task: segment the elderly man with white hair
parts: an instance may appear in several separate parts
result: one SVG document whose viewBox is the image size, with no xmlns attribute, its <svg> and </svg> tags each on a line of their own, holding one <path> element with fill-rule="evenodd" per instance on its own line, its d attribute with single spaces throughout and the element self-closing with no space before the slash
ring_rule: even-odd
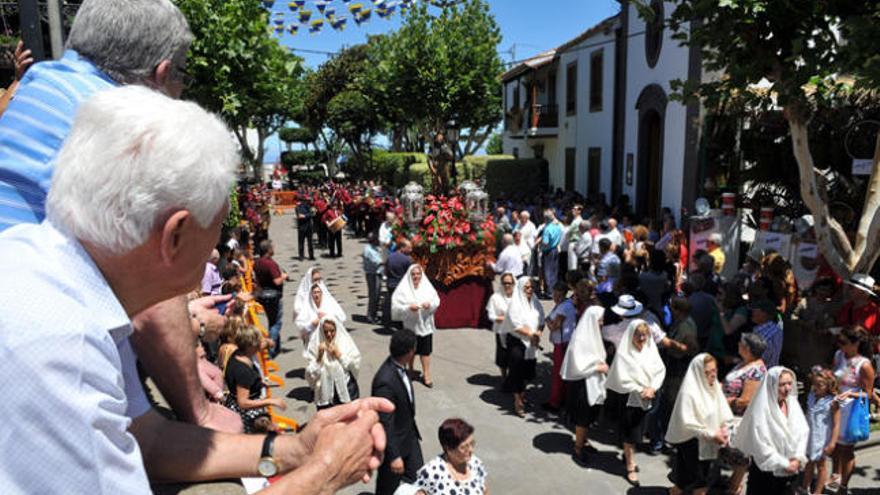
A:
<svg viewBox="0 0 880 495">
<path fill-rule="evenodd" d="M 185 17 L 170 0 L 85 0 L 79 8 L 68 37 L 66 49 L 61 59 L 38 63 L 27 72 L 14 99 L 0 121 L 0 231 L 21 223 L 39 223 L 45 216 L 45 201 L 54 168 L 54 160 L 68 133 L 79 105 L 96 92 L 122 85 L 138 85 L 152 88 L 174 98 L 179 97 L 184 87 L 186 55 L 193 38 Z M 144 370 L 151 376 L 179 419 L 226 431 L 241 431 L 242 426 L 237 414 L 206 400 L 202 391 L 190 343 L 195 334 L 203 333 L 203 340 L 216 340 L 226 320 L 214 308 L 215 304 L 228 300 L 230 296 L 212 296 L 187 303 L 185 297 L 175 297 L 148 308 L 135 318 L 135 333 L 132 341 Z"/>
<path fill-rule="evenodd" d="M 0 410 L 5 426 L 2 434 L 6 447 L 0 451 L 0 485 L 5 493 L 150 493 L 147 471 L 153 480 L 189 481 L 293 472 L 281 478 L 267 493 L 325 493 L 367 477 L 378 465 L 385 438 L 376 411 L 389 412 L 391 404 L 375 398 L 321 414 L 298 436 L 250 436 L 222 433 L 166 419 L 151 409 L 140 384 L 130 341 L 133 316 L 158 303 L 188 291 L 202 278 L 204 266 L 228 210 L 228 192 L 239 160 L 226 126 L 194 104 L 177 102 L 149 89 L 132 86 L 102 92 L 83 104 L 58 158 L 47 200 L 47 218 L 42 223 L 17 225 L 0 234 L 0 270 L 11 282 L 0 287 L 0 298 L 11 302 L 0 315 L 0 383 L 8 384 Z"/>
<path fill-rule="evenodd" d="M 520 276 L 523 272 L 523 259 L 519 248 L 514 243 L 514 238 L 512 234 L 504 233 L 501 240 L 502 249 L 496 262 L 487 264 L 497 274 L 511 273 L 516 278 Z"/>
</svg>

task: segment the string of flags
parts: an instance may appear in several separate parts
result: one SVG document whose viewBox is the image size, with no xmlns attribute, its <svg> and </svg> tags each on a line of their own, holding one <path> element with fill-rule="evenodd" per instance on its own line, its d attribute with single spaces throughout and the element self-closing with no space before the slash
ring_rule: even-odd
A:
<svg viewBox="0 0 880 495">
<path fill-rule="evenodd" d="M 273 0 L 262 0 L 263 7 L 273 13 L 271 21 L 277 34 L 282 35 L 285 31 L 295 36 L 303 26 L 307 27 L 309 32 L 313 34 L 319 33 L 326 25 L 337 31 L 344 30 L 350 18 L 359 26 L 368 21 L 375 15 L 383 19 L 389 19 L 396 13 L 404 13 L 421 0 L 339 0 L 345 7 L 347 14 L 338 16 L 334 0 L 290 0 L 287 4 L 287 13 L 283 10 L 272 10 L 277 2 Z M 422 0 L 438 7 L 450 0 Z"/>
</svg>

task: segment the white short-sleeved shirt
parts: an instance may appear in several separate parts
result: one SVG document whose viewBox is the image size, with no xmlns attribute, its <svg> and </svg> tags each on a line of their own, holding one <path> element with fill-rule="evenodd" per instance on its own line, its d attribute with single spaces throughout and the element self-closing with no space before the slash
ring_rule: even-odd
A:
<svg viewBox="0 0 880 495">
<path fill-rule="evenodd" d="M 0 443 L 0 491 L 4 494 L 35 493 L 96 494 L 122 493 L 129 494 L 151 493 L 136 439 L 127 430 L 132 418 L 140 416 L 150 409 L 135 368 L 135 356 L 128 339 L 132 331 L 130 319 L 97 267 L 80 244 L 45 221 L 40 224 L 18 225 L 0 234 L 0 271 L 8 282 L 0 285 L 0 300 L 7 301 L 0 315 L 0 386 L 5 393 L 0 405 Z"/>
<path fill-rule="evenodd" d="M 470 478 L 464 481 L 454 480 L 450 473 L 442 456 L 437 456 L 421 468 L 417 473 L 415 485 L 418 489 L 423 491 L 428 495 L 483 495 L 486 482 L 487 473 L 483 464 L 476 456 L 472 456 L 468 463 Z"/>
</svg>

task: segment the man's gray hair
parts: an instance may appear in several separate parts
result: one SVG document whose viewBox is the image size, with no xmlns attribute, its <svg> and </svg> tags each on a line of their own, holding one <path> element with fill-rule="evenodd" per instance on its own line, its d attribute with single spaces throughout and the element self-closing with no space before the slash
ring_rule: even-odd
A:
<svg viewBox="0 0 880 495">
<path fill-rule="evenodd" d="M 208 228 L 228 204 L 229 192 L 240 160 L 228 128 L 217 118 L 193 103 L 178 101 L 142 86 L 131 85 L 100 92 L 81 105 L 69 134 L 58 156 L 46 205 L 47 217 L 53 224 L 77 238 L 115 255 L 124 254 L 144 244 L 174 211 L 186 210 L 202 228 Z"/>
<path fill-rule="evenodd" d="M 505 233 L 502 237 L 502 245 L 506 247 L 507 246 L 512 245 L 514 242 L 514 237 L 513 235 L 509 233 Z"/>
<path fill-rule="evenodd" d="M 161 62 L 168 60 L 179 66 L 184 64 L 193 36 L 184 15 L 170 0 L 85 0 L 77 13 L 67 41 L 67 48 L 74 50 L 94 64 L 116 82 L 122 84 L 142 84 L 147 81 Z"/>
<path fill-rule="evenodd" d="M 720 246 L 723 242 L 723 237 L 721 233 L 716 232 L 709 235 L 708 241 Z"/>
</svg>

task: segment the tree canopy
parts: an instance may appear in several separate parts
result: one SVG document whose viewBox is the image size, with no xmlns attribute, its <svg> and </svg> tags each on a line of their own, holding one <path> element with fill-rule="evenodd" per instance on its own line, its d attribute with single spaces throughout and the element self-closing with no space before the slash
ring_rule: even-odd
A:
<svg viewBox="0 0 880 495">
<path fill-rule="evenodd" d="M 733 98 L 745 100 L 752 105 L 780 108 L 789 128 L 793 153 L 798 166 L 802 199 L 814 217 L 817 241 L 827 261 L 842 275 L 871 270 L 880 252 L 880 132 L 877 137 L 873 161 L 873 172 L 869 179 L 862 214 L 855 235 L 850 237 L 845 227 L 830 213 L 824 177 L 816 167 L 810 148 L 809 124 L 822 100 L 836 99 L 855 91 L 876 91 L 880 82 L 880 53 L 876 48 L 876 41 L 880 36 L 880 3 L 855 0 L 827 0 L 808 2 L 768 0 L 678 0 L 668 23 L 676 38 L 689 45 L 700 47 L 705 71 L 720 76 L 693 86 L 679 81 L 677 87 L 684 98 L 698 97 L 711 108 Z M 637 5 L 645 16 L 651 15 L 646 1 L 638 0 Z"/>
<path fill-rule="evenodd" d="M 280 45 L 271 35 L 268 25 L 268 13 L 258 0 L 174 0 L 187 18 L 195 38 L 190 50 L 187 68 L 194 81 L 183 95 L 221 116 L 232 129 L 241 145 L 243 160 L 258 168 L 263 160 L 265 139 L 274 133 L 298 111 L 302 100 L 303 61 Z M 248 142 L 248 129 L 256 130 L 257 144 L 253 147 Z"/>
</svg>

